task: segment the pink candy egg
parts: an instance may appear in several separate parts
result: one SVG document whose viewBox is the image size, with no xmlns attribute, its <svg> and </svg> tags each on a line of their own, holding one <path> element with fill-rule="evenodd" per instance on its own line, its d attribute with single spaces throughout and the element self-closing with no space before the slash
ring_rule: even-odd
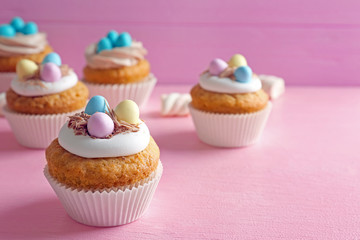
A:
<svg viewBox="0 0 360 240">
<path fill-rule="evenodd" d="M 90 135 L 94 137 L 101 138 L 103 138 L 112 133 L 114 129 L 114 123 L 112 119 L 106 114 L 102 112 L 95 112 L 89 119 L 87 125 L 87 129 Z"/>
<path fill-rule="evenodd" d="M 217 58 L 213 60 L 210 63 L 209 67 L 209 71 L 211 75 L 215 75 L 217 76 L 225 70 L 228 66 L 228 64 L 224 61 L 221 59 Z"/>
<path fill-rule="evenodd" d="M 43 64 L 40 71 L 40 76 L 43 81 L 48 82 L 55 82 L 61 79 L 61 71 L 59 67 L 54 63 L 50 62 Z"/>
</svg>

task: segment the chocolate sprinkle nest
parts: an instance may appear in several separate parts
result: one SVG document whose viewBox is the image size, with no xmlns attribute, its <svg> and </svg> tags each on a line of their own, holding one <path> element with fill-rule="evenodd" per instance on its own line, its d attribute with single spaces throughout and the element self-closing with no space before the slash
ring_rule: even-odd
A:
<svg viewBox="0 0 360 240">
<path fill-rule="evenodd" d="M 40 86 L 44 88 L 46 88 L 46 87 L 41 79 L 40 74 L 40 68 L 32 75 L 28 76 L 21 80 L 25 81 L 29 81 L 28 83 L 32 85 L 36 85 Z M 63 77 L 69 75 L 71 70 L 72 70 L 68 65 L 64 64 L 59 67 L 61 72 L 61 76 Z"/>
<path fill-rule="evenodd" d="M 227 67 L 222 73 L 220 73 L 219 77 L 222 78 L 230 78 L 230 79 L 235 81 L 235 78 L 234 73 L 236 69 L 236 68 L 231 67 Z M 209 70 L 205 70 L 202 74 L 201 72 L 201 75 L 209 72 Z"/>
<path fill-rule="evenodd" d="M 69 116 L 68 128 L 72 128 L 74 131 L 75 135 L 79 135 L 88 136 L 95 139 L 98 137 L 91 136 L 88 131 L 87 128 L 87 124 L 89 119 L 91 115 L 87 114 L 83 111 L 81 113 L 77 113 L 72 116 Z M 116 116 L 114 110 L 111 109 L 110 112 L 106 111 L 105 113 L 113 120 L 114 124 L 114 128 L 113 132 L 105 137 L 104 138 L 104 139 L 108 139 L 118 134 L 122 134 L 132 132 L 138 132 L 139 128 L 138 124 L 131 124 L 121 120 L 119 121 Z"/>
</svg>

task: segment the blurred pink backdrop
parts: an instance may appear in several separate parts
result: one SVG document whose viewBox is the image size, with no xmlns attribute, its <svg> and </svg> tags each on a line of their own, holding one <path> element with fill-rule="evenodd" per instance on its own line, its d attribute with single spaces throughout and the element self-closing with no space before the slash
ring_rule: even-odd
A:
<svg viewBox="0 0 360 240">
<path fill-rule="evenodd" d="M 148 58 L 152 65 L 152 70 L 158 78 L 160 84 L 171 83 L 196 83 L 199 74 L 207 67 L 210 60 L 217 57 L 227 60 L 235 53 L 241 53 L 246 56 L 249 64 L 256 73 L 277 75 L 284 77 L 288 85 L 340 85 L 349 86 L 360 85 L 359 73 L 360 59 L 360 0 L 337 1 L 329 0 L 316 0 L 310 1 L 296 0 L 250 1 L 224 0 L 220 1 L 210 0 L 206 1 L 184 0 L 179 1 L 159 0 L 152 1 L 84 0 L 80 1 L 66 0 L 57 1 L 37 0 L 26 1 L 2 0 L 0 12 L 0 23 L 7 23 L 14 16 L 21 16 L 27 21 L 36 21 L 40 30 L 48 33 L 48 38 L 55 51 L 61 54 L 64 63 L 68 63 L 81 75 L 85 63 L 84 50 L 87 45 L 98 40 L 106 34 L 108 30 L 127 31 L 136 39 L 142 41 L 149 52 Z"/>
</svg>

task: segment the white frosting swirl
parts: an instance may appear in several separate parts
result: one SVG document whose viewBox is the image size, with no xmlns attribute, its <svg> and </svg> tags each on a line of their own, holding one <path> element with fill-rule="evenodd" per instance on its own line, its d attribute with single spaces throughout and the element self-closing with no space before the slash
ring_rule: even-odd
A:
<svg viewBox="0 0 360 240">
<path fill-rule="evenodd" d="M 39 33 L 29 35 L 25 35 L 21 33 L 17 33 L 16 36 L 12 37 L 13 38 L 0 37 L 0 56 L 5 57 L 24 55 L 35 54 L 42 52 L 45 48 L 45 47 L 48 43 L 47 41 L 46 34 L 41 32 Z"/>
<path fill-rule="evenodd" d="M 141 60 L 145 58 L 143 57 L 147 54 L 147 50 L 143 46 L 141 42 L 133 41 L 131 46 L 125 47 L 116 47 L 110 50 L 104 50 L 99 53 L 96 53 L 97 46 L 96 42 L 87 47 L 85 54 L 88 66 L 95 69 L 103 69 L 116 68 L 124 66 L 132 66 L 137 64 Z"/>
<path fill-rule="evenodd" d="M 250 82 L 246 83 L 241 83 L 233 80 L 229 78 L 219 78 L 221 77 L 211 75 L 209 72 L 203 73 L 200 77 L 199 83 L 202 88 L 206 90 L 221 93 L 228 93 L 232 94 L 241 93 L 246 93 L 255 92 L 261 89 L 262 85 L 260 79 L 255 75 L 253 75 L 252 79 Z"/>
<path fill-rule="evenodd" d="M 64 124 L 59 133 L 58 140 L 60 145 L 65 149 L 71 153 L 85 158 L 102 158 L 111 157 L 128 156 L 139 152 L 145 149 L 148 145 L 150 141 L 150 134 L 149 130 L 144 122 L 141 122 L 139 126 L 139 131 L 135 132 L 123 133 L 118 134 L 108 139 L 91 138 L 90 136 L 76 135 L 75 136 L 73 128 L 68 128 L 68 122 Z"/>
<path fill-rule="evenodd" d="M 61 92 L 66 90 L 76 85 L 78 80 L 76 73 L 71 70 L 68 75 L 63 77 L 59 80 L 55 82 L 47 82 L 39 80 L 19 80 L 18 76 L 12 80 L 11 85 L 12 90 L 18 94 L 24 96 L 39 96 L 48 95 Z"/>
</svg>

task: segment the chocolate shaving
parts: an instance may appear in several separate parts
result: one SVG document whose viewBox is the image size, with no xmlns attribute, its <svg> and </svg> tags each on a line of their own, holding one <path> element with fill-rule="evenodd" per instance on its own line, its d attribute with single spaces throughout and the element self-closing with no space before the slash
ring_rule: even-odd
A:
<svg viewBox="0 0 360 240">
<path fill-rule="evenodd" d="M 66 64 L 64 64 L 60 66 L 61 73 L 62 77 L 69 75 L 71 70 L 73 70 Z"/>
<path fill-rule="evenodd" d="M 228 67 L 218 76 L 221 78 L 229 78 L 233 80 L 235 80 L 234 71 L 235 73 L 236 68 L 232 67 Z"/>
<path fill-rule="evenodd" d="M 114 129 L 113 133 L 108 137 L 110 138 L 115 135 L 121 133 L 135 132 L 139 131 L 139 127 L 138 124 L 131 124 L 121 120 L 119 121 L 117 118 L 113 109 L 111 109 L 110 112 L 106 112 L 114 122 Z"/>
<path fill-rule="evenodd" d="M 75 115 L 71 116 L 69 116 L 68 128 L 72 128 L 74 131 L 75 135 L 82 135 L 86 136 L 90 134 L 88 133 L 87 129 L 87 125 L 88 119 L 91 117 L 83 111 L 80 113 L 76 113 Z"/>
</svg>

